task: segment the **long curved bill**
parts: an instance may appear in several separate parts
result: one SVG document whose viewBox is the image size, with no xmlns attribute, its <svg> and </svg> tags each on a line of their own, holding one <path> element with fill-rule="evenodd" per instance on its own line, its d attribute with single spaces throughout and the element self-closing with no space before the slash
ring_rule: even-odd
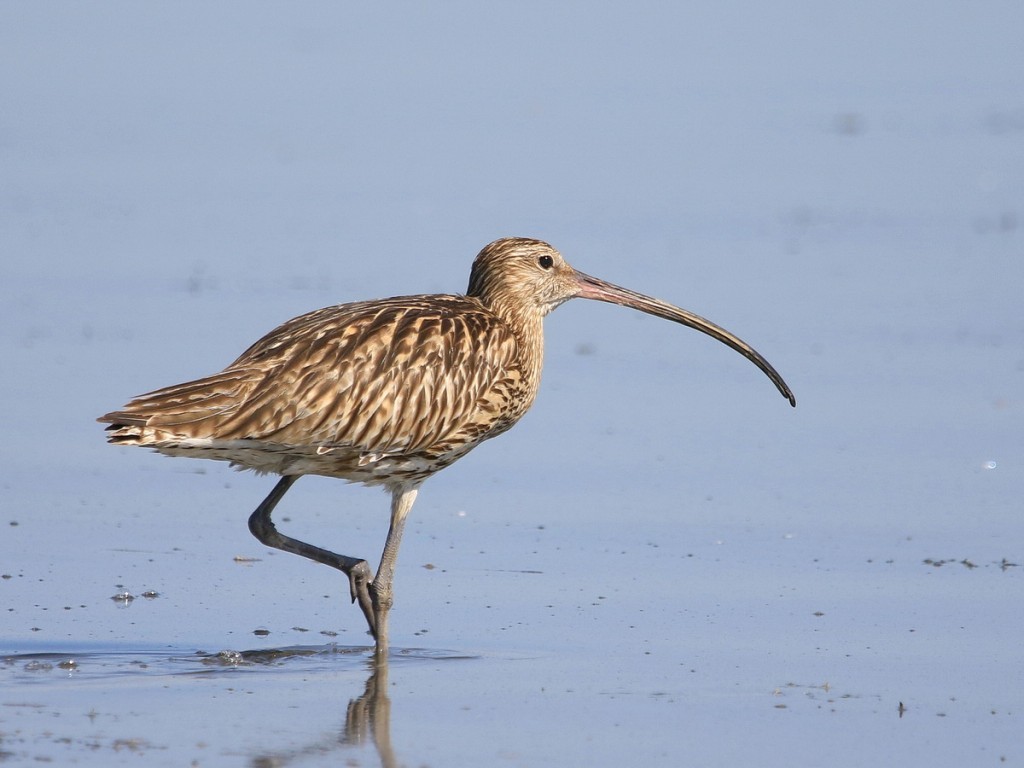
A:
<svg viewBox="0 0 1024 768">
<path fill-rule="evenodd" d="M 579 287 L 577 297 L 607 302 L 633 308 L 646 313 L 684 325 L 704 333 L 727 345 L 750 360 L 766 374 L 792 406 L 796 405 L 795 396 L 781 376 L 767 360 L 748 344 L 736 336 L 706 319 L 691 312 L 659 300 L 575 271 Z"/>
</svg>

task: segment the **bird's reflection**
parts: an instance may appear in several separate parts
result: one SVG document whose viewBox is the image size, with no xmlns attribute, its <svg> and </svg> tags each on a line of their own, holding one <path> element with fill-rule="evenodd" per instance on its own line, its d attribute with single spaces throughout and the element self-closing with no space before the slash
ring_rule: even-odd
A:
<svg viewBox="0 0 1024 768">
<path fill-rule="evenodd" d="M 254 768 L 278 768 L 316 756 L 322 756 L 338 750 L 364 748 L 371 742 L 378 754 L 382 768 L 391 768 L 398 765 L 391 740 L 390 721 L 391 702 L 387 694 L 388 682 L 388 657 L 372 653 L 366 661 L 369 674 L 362 694 L 349 701 L 341 734 L 337 739 L 319 740 L 310 744 L 276 752 L 264 752 L 253 757 L 250 764 Z M 279 662 L 283 657 L 297 655 L 305 656 L 324 652 L 307 648 L 267 651 L 243 652 L 237 655 L 248 662 L 265 663 L 272 659 Z"/>
<path fill-rule="evenodd" d="M 389 768 L 397 764 L 391 742 L 390 721 L 391 702 L 387 694 L 388 680 L 388 658 L 374 654 L 369 663 L 371 672 L 367 680 L 363 694 L 349 701 L 341 743 L 361 746 L 371 739 L 379 755 L 382 767 Z"/>
<path fill-rule="evenodd" d="M 329 658 L 328 667 L 334 668 L 339 655 L 350 657 L 369 673 L 362 694 L 348 701 L 340 735 L 319 739 L 306 745 L 277 751 L 263 751 L 253 756 L 250 763 L 253 768 L 278 768 L 295 763 L 299 764 L 345 750 L 369 750 L 371 745 L 377 751 L 381 768 L 390 768 L 401 764 L 392 746 L 391 723 L 391 701 L 388 695 L 389 660 L 400 663 L 400 668 L 418 660 L 467 660 L 479 657 L 455 652 L 419 649 L 405 649 L 384 654 L 375 653 L 373 648 L 331 645 L 316 647 L 303 646 L 205 655 L 202 663 L 216 666 L 271 665 L 277 667 L 300 658 Z"/>
</svg>

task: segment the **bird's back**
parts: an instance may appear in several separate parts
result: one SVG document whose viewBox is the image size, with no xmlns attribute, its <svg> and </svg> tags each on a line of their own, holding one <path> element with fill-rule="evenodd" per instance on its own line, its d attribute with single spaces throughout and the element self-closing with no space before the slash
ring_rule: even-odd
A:
<svg viewBox="0 0 1024 768">
<path fill-rule="evenodd" d="M 222 372 L 194 381 L 153 391 L 98 419 L 108 426 L 110 442 L 150 446 L 164 453 L 228 460 L 239 466 L 281 474 L 321 474 L 369 483 L 393 480 L 396 475 L 425 476 L 452 462 L 483 440 L 509 429 L 532 404 L 538 383 L 512 330 L 475 298 L 455 296 L 410 296 L 332 306 L 292 319 L 260 339 Z"/>
</svg>

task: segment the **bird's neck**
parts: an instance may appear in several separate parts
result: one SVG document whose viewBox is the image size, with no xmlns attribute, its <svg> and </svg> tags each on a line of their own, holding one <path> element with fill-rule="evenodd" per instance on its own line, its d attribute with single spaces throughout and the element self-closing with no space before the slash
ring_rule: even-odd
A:
<svg viewBox="0 0 1024 768">
<path fill-rule="evenodd" d="M 512 332 L 518 344 L 520 365 L 523 373 L 533 385 L 534 391 L 539 383 L 543 364 L 544 348 L 543 325 L 543 315 L 533 308 L 525 310 L 521 304 L 513 301 L 505 302 L 499 300 L 491 303 L 490 308 Z"/>
</svg>

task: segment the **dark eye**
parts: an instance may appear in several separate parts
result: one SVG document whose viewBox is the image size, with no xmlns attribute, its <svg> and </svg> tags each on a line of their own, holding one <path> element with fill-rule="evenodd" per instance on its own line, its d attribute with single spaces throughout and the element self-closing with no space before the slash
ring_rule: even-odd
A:
<svg viewBox="0 0 1024 768">
<path fill-rule="evenodd" d="M 545 270 L 550 269 L 553 265 L 553 258 L 549 255 L 545 254 L 540 256 L 538 260 L 539 265 Z"/>
</svg>

